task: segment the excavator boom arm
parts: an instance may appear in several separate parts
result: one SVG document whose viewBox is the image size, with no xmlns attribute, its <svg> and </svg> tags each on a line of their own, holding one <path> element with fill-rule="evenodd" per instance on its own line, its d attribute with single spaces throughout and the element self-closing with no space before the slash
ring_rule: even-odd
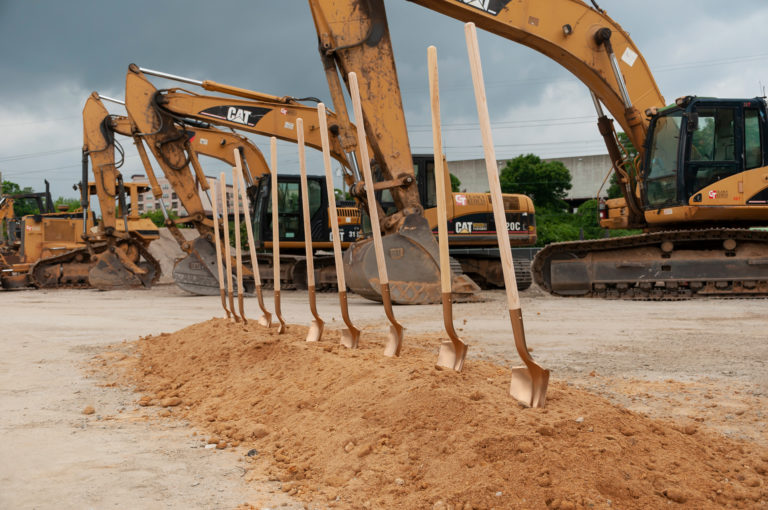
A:
<svg viewBox="0 0 768 510">
<path fill-rule="evenodd" d="M 642 116 L 647 109 L 665 107 L 665 101 L 643 56 L 625 31 L 603 11 L 596 10 L 581 0 L 494 0 L 484 8 L 459 0 L 409 0 L 414 3 L 464 22 L 474 22 L 477 27 L 533 49 L 547 56 L 567 69 L 595 93 L 621 126 L 637 149 L 642 150 L 649 121 Z M 625 84 L 618 82 L 607 49 L 612 48 Z M 611 41 L 607 46 L 604 41 L 606 37 Z M 626 86 L 626 95 L 621 91 Z M 629 105 L 625 101 L 628 97 Z"/>
</svg>

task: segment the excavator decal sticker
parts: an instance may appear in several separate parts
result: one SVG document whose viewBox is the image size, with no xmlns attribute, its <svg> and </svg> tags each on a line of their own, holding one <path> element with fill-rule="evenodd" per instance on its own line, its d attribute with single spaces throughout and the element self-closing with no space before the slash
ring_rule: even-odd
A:
<svg viewBox="0 0 768 510">
<path fill-rule="evenodd" d="M 495 16 L 512 0 L 457 0 L 460 2 L 469 6 L 474 7 L 494 16 Z"/>
<path fill-rule="evenodd" d="M 272 110 L 268 108 L 241 106 L 228 106 L 224 105 L 211 107 L 200 112 L 199 115 L 211 117 L 251 127 L 254 127 L 261 119 L 261 118 Z"/>
</svg>

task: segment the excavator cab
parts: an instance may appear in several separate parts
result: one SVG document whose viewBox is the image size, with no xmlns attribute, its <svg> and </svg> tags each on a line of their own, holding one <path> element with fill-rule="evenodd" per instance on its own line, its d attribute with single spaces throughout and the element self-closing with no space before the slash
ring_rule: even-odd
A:
<svg viewBox="0 0 768 510">
<path fill-rule="evenodd" d="M 651 119 L 647 141 L 645 167 L 645 210 L 652 211 L 679 206 L 765 205 L 764 191 L 745 184 L 749 179 L 748 171 L 763 167 L 765 159 L 766 105 L 762 98 L 743 99 L 725 99 L 686 97 L 678 100 L 677 104 L 661 111 Z M 705 219 L 713 222 L 718 219 L 710 214 Z M 728 211 L 729 217 L 721 220 L 733 219 L 732 211 Z"/>
<path fill-rule="evenodd" d="M 280 175 L 278 179 L 279 235 L 281 248 L 303 248 L 305 239 L 303 230 L 302 203 L 300 188 L 300 177 L 296 175 Z M 309 210 L 313 244 L 325 248 L 330 246 L 331 236 L 325 177 L 316 175 L 308 175 Z M 271 182 L 269 173 L 259 177 L 253 208 L 254 237 L 258 248 L 271 247 L 272 208 L 271 203 Z M 356 214 L 351 214 L 346 204 L 337 202 L 341 240 L 344 246 L 357 239 L 360 233 L 360 223 Z"/>
</svg>

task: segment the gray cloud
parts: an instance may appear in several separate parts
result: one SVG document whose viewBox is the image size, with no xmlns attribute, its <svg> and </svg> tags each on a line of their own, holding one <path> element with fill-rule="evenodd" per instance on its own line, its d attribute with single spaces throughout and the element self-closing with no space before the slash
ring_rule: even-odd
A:
<svg viewBox="0 0 768 510">
<path fill-rule="evenodd" d="M 120 97 L 123 93 L 125 72 L 129 63 L 195 78 L 213 80 L 280 95 L 317 96 L 330 103 L 327 86 L 316 48 L 316 35 L 308 7 L 303 0 L 231 0 L 215 3 L 199 0 L 104 2 L 92 0 L 0 0 L 0 74 L 3 78 L 0 101 L 0 169 L 10 179 L 39 189 L 43 176 L 54 180 L 54 193 L 66 194 L 68 185 L 77 180 L 81 139 L 80 112 L 90 90 Z M 758 94 L 758 82 L 768 83 L 763 67 L 768 57 L 760 51 L 768 41 L 763 28 L 768 20 L 768 8 L 763 0 L 742 0 L 736 5 L 714 0 L 698 0 L 693 9 L 690 2 L 651 0 L 642 3 L 604 0 L 597 2 L 630 33 L 651 67 L 668 102 L 683 94 L 746 96 Z M 526 48 L 481 31 L 480 44 L 499 157 L 510 157 L 520 152 L 561 155 L 602 151 L 587 90 L 556 63 Z M 462 23 L 403 0 L 385 1 L 414 151 L 428 152 L 431 142 L 426 71 L 426 47 L 431 44 L 438 46 L 445 138 L 449 160 L 482 156 L 476 122 Z M 41 157 L 11 160 L 7 157 L 68 148 L 72 150 Z M 138 169 L 138 160 L 129 157 L 125 167 Z M 557 119 L 549 123 L 520 123 L 537 119 Z M 292 147 L 281 148 L 290 165 Z"/>
</svg>

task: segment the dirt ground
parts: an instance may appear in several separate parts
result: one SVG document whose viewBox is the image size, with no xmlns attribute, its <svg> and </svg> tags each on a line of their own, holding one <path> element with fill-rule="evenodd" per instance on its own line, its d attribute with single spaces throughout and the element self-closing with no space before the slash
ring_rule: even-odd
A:
<svg viewBox="0 0 768 510">
<path fill-rule="evenodd" d="M 176 330 L 222 315 L 218 297 L 192 297 L 166 285 L 148 292 L 30 291 L 0 293 L 4 355 L 0 361 L 0 426 L 5 434 L 0 450 L 0 508 L 234 508 L 246 502 L 263 507 L 303 508 L 304 503 L 292 499 L 278 480 L 247 478 L 243 450 L 206 448 L 198 435 L 204 432 L 182 419 L 162 419 L 156 409 L 138 406 L 138 395 L 128 389 L 107 385 L 109 379 L 92 371 L 95 362 L 116 349 L 109 345 Z M 537 362 L 552 370 L 552 383 L 582 387 L 640 414 L 712 432 L 762 448 L 768 445 L 765 416 L 768 387 L 765 300 L 707 300 L 668 302 L 626 302 L 552 298 L 534 289 L 522 293 L 522 304 L 528 340 Z M 457 327 L 470 347 L 469 359 L 516 360 L 502 292 L 489 292 L 486 303 L 458 304 L 454 311 Z M 442 331 L 440 306 L 397 307 L 395 313 L 406 328 L 406 346 L 410 337 Z M 352 320 L 366 327 L 361 342 L 386 330 L 382 307 L 351 295 Z M 299 324 L 309 316 L 304 293 L 283 292 L 283 311 L 287 322 Z M 335 294 L 320 295 L 319 310 L 332 331 L 341 325 Z M 256 300 L 247 301 L 248 309 L 256 316 Z M 87 405 L 94 407 L 94 414 L 82 414 Z"/>
</svg>

